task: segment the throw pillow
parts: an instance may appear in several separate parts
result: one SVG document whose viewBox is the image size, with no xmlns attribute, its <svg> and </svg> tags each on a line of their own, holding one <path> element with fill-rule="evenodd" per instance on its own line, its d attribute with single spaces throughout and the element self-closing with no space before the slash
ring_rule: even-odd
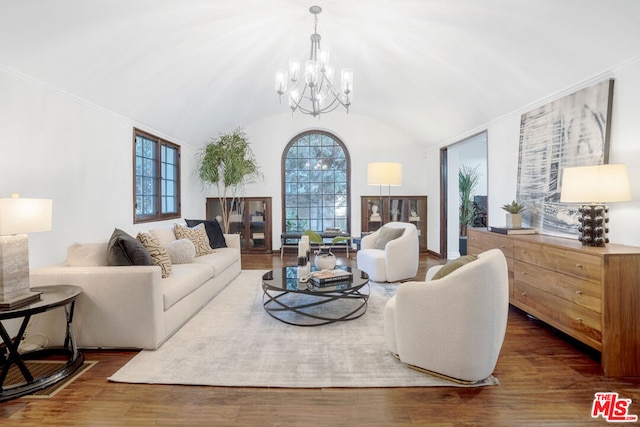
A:
<svg viewBox="0 0 640 427">
<path fill-rule="evenodd" d="M 153 234 L 140 232 L 136 237 L 144 246 L 152 257 L 154 264 L 161 267 L 162 277 L 165 278 L 169 276 L 172 270 L 171 263 L 167 250 L 161 246 L 157 238 L 152 235 Z"/>
<path fill-rule="evenodd" d="M 447 262 L 443 267 L 438 270 L 431 280 L 436 280 L 444 277 L 461 267 L 477 259 L 477 255 L 465 255 L 454 260 Z"/>
<path fill-rule="evenodd" d="M 179 224 L 175 224 L 175 232 L 177 239 L 188 239 L 192 241 L 195 247 L 196 257 L 213 253 L 214 252 L 210 245 L 205 229 L 204 224 L 199 224 L 192 228 L 186 227 Z"/>
<path fill-rule="evenodd" d="M 212 249 L 227 247 L 226 241 L 221 227 L 217 220 L 193 220 L 185 219 L 186 224 L 190 227 L 194 227 L 199 224 L 204 224 L 205 230 L 209 240 L 210 245 Z"/>
<path fill-rule="evenodd" d="M 109 265 L 116 266 L 145 265 L 153 265 L 153 259 L 145 247 L 137 240 L 125 232 L 116 228 L 112 234 L 108 243 L 108 259 Z"/>
<path fill-rule="evenodd" d="M 382 227 L 379 234 L 375 244 L 373 248 L 384 250 L 387 243 L 392 240 L 398 238 L 403 235 L 405 229 L 401 228 Z"/>
<path fill-rule="evenodd" d="M 192 241 L 188 239 L 180 239 L 174 241 L 167 246 L 167 250 L 172 264 L 181 264 L 192 263 L 195 257 L 196 252 L 195 247 Z"/>
</svg>

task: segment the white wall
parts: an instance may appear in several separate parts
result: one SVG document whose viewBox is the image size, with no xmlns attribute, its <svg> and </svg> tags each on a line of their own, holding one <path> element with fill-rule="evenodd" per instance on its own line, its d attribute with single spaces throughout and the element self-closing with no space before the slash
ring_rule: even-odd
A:
<svg viewBox="0 0 640 427">
<path fill-rule="evenodd" d="M 163 137 L 160 133 L 100 108 L 69 96 L 28 78 L 0 68 L 0 144 L 0 197 L 10 197 L 11 193 L 18 192 L 24 197 L 53 199 L 53 231 L 30 234 L 30 267 L 35 268 L 64 260 L 67 246 L 72 242 L 107 241 L 115 226 L 133 234 L 149 225 L 133 225 L 133 207 L 132 128 L 136 126 Z M 204 205 L 201 194 L 192 190 L 197 185 L 191 172 L 193 168 L 194 148 L 186 143 L 166 137 L 182 146 L 183 213 L 198 216 L 204 215 Z"/>
<path fill-rule="evenodd" d="M 76 242 L 107 241 L 115 226 L 135 235 L 137 231 L 175 222 L 133 224 L 133 204 L 132 127 L 137 127 L 181 145 L 182 159 L 182 218 L 205 218 L 205 198 L 217 196 L 212 188 L 204 189 L 195 176 L 197 149 L 204 141 L 182 141 L 62 92 L 0 66 L 0 143 L 2 163 L 0 170 L 0 197 L 7 197 L 18 191 L 23 197 L 52 198 L 54 205 L 53 231 L 29 235 L 31 269 L 63 261 L 69 244 Z M 245 196 L 271 196 L 273 200 L 273 248 L 279 248 L 281 227 L 280 180 L 280 166 L 282 150 L 295 135 L 307 129 L 324 129 L 333 131 L 347 145 L 352 161 L 352 234 L 360 234 L 360 195 L 378 194 L 379 188 L 366 185 L 367 163 L 375 161 L 393 161 L 403 163 L 403 186 L 391 188 L 392 195 L 409 194 L 426 195 L 427 174 L 423 149 L 402 132 L 352 112 L 348 114 L 336 112 L 320 119 L 284 113 L 244 126 L 265 177 L 264 182 L 247 186 Z M 212 129 L 213 136 L 232 129 Z"/>
<path fill-rule="evenodd" d="M 640 224 L 638 220 L 640 213 L 640 119 L 640 60 L 636 59 L 585 82 L 576 85 L 505 116 L 495 120 L 485 126 L 471 130 L 466 134 L 446 142 L 441 146 L 446 146 L 484 129 L 488 130 L 488 183 L 489 225 L 504 226 L 504 211 L 499 207 L 515 198 L 516 194 L 520 123 L 521 114 L 539 106 L 574 92 L 595 82 L 610 78 L 615 78 L 609 163 L 623 163 L 627 165 L 632 192 L 632 202 L 610 203 L 610 230 L 609 237 L 612 243 L 640 246 Z M 428 243 L 429 249 L 439 252 L 439 211 L 435 196 L 429 199 L 429 211 L 430 215 Z M 437 170 L 439 162 L 439 147 L 428 151 L 427 160 L 429 170 Z M 427 184 L 427 193 L 435 195 L 438 191 L 439 182 L 431 180 Z"/>
</svg>

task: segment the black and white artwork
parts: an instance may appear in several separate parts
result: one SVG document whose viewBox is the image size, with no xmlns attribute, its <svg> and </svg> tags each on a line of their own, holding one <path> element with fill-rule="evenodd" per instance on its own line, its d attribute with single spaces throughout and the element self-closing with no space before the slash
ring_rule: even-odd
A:
<svg viewBox="0 0 640 427">
<path fill-rule="evenodd" d="M 520 132 L 517 195 L 518 201 L 527 207 L 523 214 L 523 226 L 536 228 L 540 233 L 568 237 L 578 234 L 578 205 L 560 203 L 562 170 L 566 167 L 584 166 L 608 163 L 609 140 L 611 113 L 611 102 L 613 94 L 613 80 L 606 80 L 552 102 L 522 115 Z"/>
</svg>

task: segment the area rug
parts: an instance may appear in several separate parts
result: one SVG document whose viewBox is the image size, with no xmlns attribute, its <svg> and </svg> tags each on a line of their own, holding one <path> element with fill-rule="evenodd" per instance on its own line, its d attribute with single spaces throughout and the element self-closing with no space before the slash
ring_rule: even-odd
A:
<svg viewBox="0 0 640 427">
<path fill-rule="evenodd" d="M 94 365 L 98 362 L 96 361 L 84 361 L 81 367 L 70 376 L 60 381 L 45 388 L 28 395 L 21 397 L 26 399 L 31 398 L 51 398 L 68 386 Z M 24 361 L 27 367 L 34 377 L 38 377 L 48 375 L 62 368 L 66 362 L 58 361 Z M 7 377 L 5 381 L 5 386 L 9 386 L 19 384 L 24 382 L 24 378 L 16 366 L 12 366 L 9 370 Z"/>
<path fill-rule="evenodd" d="M 464 386 L 410 369 L 391 355 L 384 345 L 383 312 L 386 301 L 395 293 L 397 285 L 371 283 L 367 311 L 360 319 L 314 327 L 301 327 L 288 325 L 269 316 L 264 310 L 261 283 L 262 271 L 246 270 L 156 351 L 142 351 L 108 379 L 115 382 L 223 386 L 304 388 L 353 387 L 393 387 Z M 471 386 L 497 385 L 497 379 L 492 376 Z"/>
</svg>

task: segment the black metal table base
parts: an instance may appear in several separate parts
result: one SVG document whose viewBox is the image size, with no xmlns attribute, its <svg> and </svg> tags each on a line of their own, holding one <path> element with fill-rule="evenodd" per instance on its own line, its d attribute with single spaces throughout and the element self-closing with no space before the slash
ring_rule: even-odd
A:
<svg viewBox="0 0 640 427">
<path fill-rule="evenodd" d="M 264 288 L 263 299 L 263 305 L 267 313 L 272 317 L 284 323 L 296 326 L 320 326 L 342 321 L 354 320 L 364 315 L 367 309 L 369 293 L 359 292 L 364 288 L 353 289 L 348 291 L 308 293 L 290 292 Z M 327 315 L 339 309 L 340 301 L 354 301 L 356 305 L 347 308 L 335 316 Z M 311 309 L 323 306 L 327 304 L 331 304 L 331 310 L 318 310 L 316 314 Z M 291 301 L 286 301 L 288 296 L 292 296 Z M 287 318 L 290 313 L 297 315 Z"/>
<path fill-rule="evenodd" d="M 43 295 L 42 301 L 35 302 L 29 306 L 10 311 L 0 312 L 0 319 L 23 318 L 21 325 L 13 339 L 0 321 L 0 335 L 5 346 L 5 352 L 0 355 L 0 402 L 6 401 L 30 394 L 48 387 L 66 378 L 83 365 L 84 355 L 77 349 L 72 328 L 75 300 L 81 291 L 78 287 L 62 285 L 40 288 L 34 288 L 42 291 Z M 46 348 L 28 352 L 20 353 L 19 348 L 32 315 L 60 307 L 64 307 L 66 324 L 65 338 L 63 346 Z M 30 360 L 48 360 L 59 361 L 60 357 L 64 358 L 64 365 L 52 373 L 39 377 L 34 377 L 26 362 Z M 10 369 L 14 364 L 19 371 L 25 381 L 10 385 L 5 385 Z"/>
</svg>

